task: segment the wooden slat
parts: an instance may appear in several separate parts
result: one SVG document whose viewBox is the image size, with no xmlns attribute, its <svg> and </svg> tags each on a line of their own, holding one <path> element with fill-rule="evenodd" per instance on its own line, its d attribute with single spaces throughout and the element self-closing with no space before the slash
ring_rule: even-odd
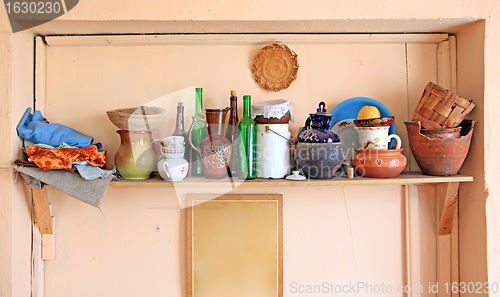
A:
<svg viewBox="0 0 500 297">
<path fill-rule="evenodd" d="M 419 211 L 418 188 L 416 185 L 403 186 L 404 208 L 403 212 L 404 220 L 404 236 L 405 262 L 406 266 L 405 273 L 405 286 L 409 286 L 412 288 L 416 287 L 422 283 L 421 278 L 420 241 L 420 218 Z M 406 297 L 420 297 L 422 292 L 416 290 L 412 292 L 405 292 Z"/>
<path fill-rule="evenodd" d="M 455 215 L 457 219 L 454 219 L 450 236 L 451 256 L 450 255 L 451 267 L 451 283 L 459 283 L 460 279 L 459 274 L 460 274 L 459 248 L 459 204 L 460 202 L 457 198 L 455 209 Z M 452 297 L 456 297 L 460 296 L 460 292 L 452 293 Z"/>
<path fill-rule="evenodd" d="M 451 237 L 448 233 L 448 235 L 438 235 L 437 238 L 436 255 L 437 259 L 436 268 L 436 283 L 438 286 L 438 291 L 435 297 L 448 297 L 452 296 L 451 291 L 446 289 L 445 284 L 451 285 L 451 276 L 452 272 L 451 259 Z M 436 220 L 439 221 L 446 207 L 444 202 L 446 199 L 446 192 L 448 185 L 446 184 L 441 184 L 436 186 Z M 437 230 L 435 231 L 439 234 L 440 225 L 436 225 Z"/>
<path fill-rule="evenodd" d="M 41 234 L 53 234 L 53 230 L 52 221 L 46 189 L 41 190 L 35 189 L 37 188 L 32 188 L 32 192 L 34 203 L 36 216 L 36 220 L 39 230 Z"/>
<path fill-rule="evenodd" d="M 444 205 L 440 220 L 439 229 L 439 235 L 446 235 L 450 234 L 453 223 L 453 218 L 455 213 L 456 203 L 458 199 L 458 192 L 459 182 L 451 182 L 446 184 L 445 194 L 444 201 Z"/>
<path fill-rule="evenodd" d="M 448 34 L 439 33 L 433 34 L 373 34 L 369 33 L 365 34 L 296 34 L 292 35 L 288 34 L 191 34 L 183 35 L 177 34 L 155 35 L 100 35 L 72 36 L 68 35 L 64 36 L 45 36 L 45 41 L 49 47 L 70 47 L 109 46 L 179 45 L 188 45 L 205 44 L 208 42 L 213 45 L 238 44 L 246 44 L 255 42 L 264 45 L 280 40 L 292 44 L 310 44 L 314 43 L 325 44 L 336 44 L 340 43 L 344 44 L 387 43 L 408 43 L 412 44 L 431 43 L 436 43 L 441 42 L 449 38 Z"/>
<path fill-rule="evenodd" d="M 322 180 L 318 179 L 313 179 L 301 181 L 293 181 L 282 179 L 259 179 L 244 181 L 235 181 L 234 186 L 246 188 L 279 187 L 299 187 L 322 186 L 338 186 L 361 185 L 396 185 L 419 184 L 445 183 L 452 182 L 469 182 L 473 181 L 473 177 L 464 175 L 446 176 L 430 176 L 419 173 L 411 172 L 405 172 L 399 176 L 394 178 L 373 178 L 355 177 L 351 179 L 344 177 L 338 177 L 331 179 Z M 212 180 L 201 177 L 194 178 L 190 177 L 181 182 L 167 182 L 158 177 L 155 177 L 150 179 L 138 181 L 134 180 L 123 180 L 110 183 L 112 187 L 139 187 L 172 188 L 176 187 L 185 188 L 194 188 L 198 187 L 211 188 L 217 188 L 226 187 L 231 190 L 233 186 L 229 179 Z"/>
<path fill-rule="evenodd" d="M 46 45 L 41 36 L 37 36 L 35 39 L 35 76 L 35 100 L 34 105 L 35 109 L 40 111 L 45 115 L 46 107 L 46 70 Z"/>
</svg>

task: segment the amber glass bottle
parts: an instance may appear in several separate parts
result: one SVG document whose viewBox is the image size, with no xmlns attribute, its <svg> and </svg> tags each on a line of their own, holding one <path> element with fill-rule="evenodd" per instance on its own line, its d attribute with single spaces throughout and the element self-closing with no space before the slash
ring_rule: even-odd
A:
<svg viewBox="0 0 500 297">
<path fill-rule="evenodd" d="M 237 107 L 237 96 L 235 90 L 231 90 L 230 103 L 230 113 L 228 122 L 225 136 L 227 140 L 231 143 L 233 153 L 231 154 L 231 158 L 229 162 L 228 173 L 233 177 L 238 177 L 238 156 L 237 154 L 238 150 L 236 141 L 238 136 L 237 132 L 238 120 L 239 122 Z"/>
</svg>

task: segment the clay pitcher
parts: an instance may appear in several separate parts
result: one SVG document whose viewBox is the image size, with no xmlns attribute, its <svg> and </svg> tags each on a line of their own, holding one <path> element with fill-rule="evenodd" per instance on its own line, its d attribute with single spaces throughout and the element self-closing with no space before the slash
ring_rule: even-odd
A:
<svg viewBox="0 0 500 297">
<path fill-rule="evenodd" d="M 206 109 L 206 116 L 207 120 L 193 117 L 193 122 L 189 130 L 189 142 L 191 146 L 198 154 L 200 158 L 206 178 L 212 178 L 216 179 L 226 177 L 228 166 L 231 154 L 231 149 L 230 142 L 223 136 L 223 127 L 225 123 L 225 119 L 229 108 L 225 109 Z M 200 121 L 204 122 L 208 130 L 208 136 L 202 140 L 199 147 L 194 146 L 191 140 L 191 135 L 194 125 Z"/>
</svg>

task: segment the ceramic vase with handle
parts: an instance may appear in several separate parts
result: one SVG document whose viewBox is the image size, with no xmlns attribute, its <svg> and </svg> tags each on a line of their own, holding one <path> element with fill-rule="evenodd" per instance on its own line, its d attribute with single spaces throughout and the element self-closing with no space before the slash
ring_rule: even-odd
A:
<svg viewBox="0 0 500 297">
<path fill-rule="evenodd" d="M 206 109 L 207 122 L 203 119 L 193 117 L 193 123 L 189 131 L 189 141 L 192 148 L 199 156 L 206 178 L 212 178 L 216 179 L 223 178 L 227 175 L 228 164 L 231 156 L 231 143 L 223 136 L 222 129 L 226 115 L 229 109 Z M 208 129 L 208 136 L 201 141 L 199 147 L 196 147 L 191 140 L 191 136 L 193 128 L 200 121 L 205 123 L 205 124 Z"/>
</svg>

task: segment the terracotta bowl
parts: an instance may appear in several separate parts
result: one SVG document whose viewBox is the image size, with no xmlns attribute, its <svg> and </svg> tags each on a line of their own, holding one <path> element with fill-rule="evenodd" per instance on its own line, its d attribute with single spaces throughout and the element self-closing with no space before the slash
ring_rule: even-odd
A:
<svg viewBox="0 0 500 297">
<path fill-rule="evenodd" d="M 115 126 L 121 130 L 139 131 L 146 130 L 151 130 L 156 128 L 163 120 L 165 115 L 165 111 L 163 108 L 157 107 L 141 106 L 143 107 L 125 108 L 108 111 L 107 112 L 108 117 Z"/>
<path fill-rule="evenodd" d="M 386 116 L 388 117 L 374 118 L 370 119 L 354 120 L 354 122 L 357 127 L 373 127 L 386 126 L 391 125 L 394 121 L 394 116 Z"/>
<path fill-rule="evenodd" d="M 468 153 L 474 128 L 475 121 L 471 120 L 464 120 L 461 124 L 460 138 L 431 138 L 421 133 L 421 125 L 419 121 L 405 122 L 408 134 L 410 147 L 419 167 L 423 174 L 441 176 L 456 175 L 460 169 Z"/>
<path fill-rule="evenodd" d="M 407 164 L 407 158 L 402 153 L 402 149 L 380 150 L 369 150 L 355 149 L 356 154 L 352 157 L 351 164 L 355 168 L 357 175 L 365 177 L 380 178 L 398 177 L 405 168 Z"/>
</svg>

